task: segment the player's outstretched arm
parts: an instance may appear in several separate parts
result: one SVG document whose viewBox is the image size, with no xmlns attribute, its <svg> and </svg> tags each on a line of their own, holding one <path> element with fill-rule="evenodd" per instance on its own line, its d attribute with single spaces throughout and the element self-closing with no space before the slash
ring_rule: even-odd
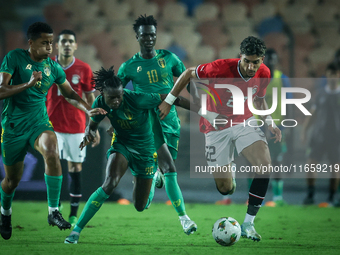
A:
<svg viewBox="0 0 340 255">
<path fill-rule="evenodd" d="M 83 140 L 80 144 L 79 147 L 81 150 L 89 144 L 94 141 L 99 124 L 95 122 L 90 119 L 90 121 L 85 130 L 85 132 Z"/>
<path fill-rule="evenodd" d="M 97 115 L 104 115 L 108 113 L 103 109 L 101 108 L 96 108 L 92 109 L 73 89 L 67 80 L 63 83 L 64 84 L 58 85 L 59 89 L 62 94 L 67 100 L 70 103 L 77 108 L 83 111 L 90 117 Z"/>
<path fill-rule="evenodd" d="M 171 106 L 175 101 L 179 95 L 180 93 L 186 86 L 190 81 L 191 78 L 196 78 L 195 67 L 191 67 L 189 68 L 183 72 L 177 80 L 174 86 L 170 92 L 165 99 L 158 107 L 160 111 L 160 115 L 161 119 L 164 119 L 168 114 L 170 112 Z"/>
<path fill-rule="evenodd" d="M 279 142 L 277 141 L 281 142 L 281 140 L 282 136 L 281 131 L 276 125 L 274 122 L 274 121 L 270 115 L 263 115 L 265 116 L 260 116 L 263 121 L 267 123 L 269 131 L 274 135 L 274 137 L 270 139 L 275 139 L 274 143 Z M 265 98 L 261 98 L 256 96 L 253 101 L 254 105 L 255 108 L 259 110 L 268 110 L 268 106 L 266 102 Z"/>
<path fill-rule="evenodd" d="M 0 75 L 0 100 L 10 97 L 23 91 L 28 88 L 32 87 L 38 82 L 42 80 L 42 74 L 39 70 L 39 72 L 33 71 L 32 75 L 29 81 L 26 83 L 21 84 L 17 85 L 9 85 L 12 75 L 8 73 L 5 73 L 1 72 Z"/>
<path fill-rule="evenodd" d="M 174 101 L 174 105 L 184 108 L 184 109 L 193 111 L 197 113 L 199 111 L 200 107 L 201 106 L 191 102 L 187 98 L 180 96 Z M 162 102 L 166 98 L 168 94 L 160 94 Z"/>
</svg>

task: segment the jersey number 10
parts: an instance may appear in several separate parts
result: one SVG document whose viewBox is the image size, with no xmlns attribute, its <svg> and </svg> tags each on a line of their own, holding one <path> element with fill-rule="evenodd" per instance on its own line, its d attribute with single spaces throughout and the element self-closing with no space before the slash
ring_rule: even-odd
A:
<svg viewBox="0 0 340 255">
<path fill-rule="evenodd" d="M 147 70 L 147 74 L 149 79 L 149 83 L 154 83 L 158 82 L 158 75 L 156 70 L 154 69 L 152 70 L 150 71 L 152 72 L 148 71 Z"/>
</svg>

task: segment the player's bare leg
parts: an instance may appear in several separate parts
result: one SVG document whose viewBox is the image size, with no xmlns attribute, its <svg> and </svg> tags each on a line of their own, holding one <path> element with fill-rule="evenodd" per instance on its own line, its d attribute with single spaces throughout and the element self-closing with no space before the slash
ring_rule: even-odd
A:
<svg viewBox="0 0 340 255">
<path fill-rule="evenodd" d="M 18 162 L 11 166 L 4 165 L 5 171 L 5 177 L 1 183 L 0 191 L 1 193 L 1 215 L 0 232 L 2 237 L 6 240 L 10 239 L 12 232 L 11 218 L 12 210 L 11 206 L 12 202 L 15 192 L 15 190 L 19 183 L 21 179 L 23 172 L 24 165 L 22 160 L 21 162 Z"/>
<path fill-rule="evenodd" d="M 265 166 L 269 167 L 271 163 L 270 155 L 268 147 L 266 143 L 262 141 L 258 141 L 245 148 L 242 152 L 243 156 L 250 162 L 252 166 L 258 166 L 259 170 L 255 175 L 249 190 L 249 202 L 247 211 L 244 222 L 241 226 L 241 233 L 242 237 L 246 237 L 255 241 L 260 241 L 261 237 L 256 231 L 254 227 L 254 220 L 257 213 L 263 202 L 266 192 L 268 188 L 270 173 L 268 171 L 264 172 L 260 167 Z"/>
<path fill-rule="evenodd" d="M 153 198 L 154 192 L 154 186 L 155 184 L 153 178 L 149 178 L 149 179 L 138 177 L 134 177 L 133 203 L 137 211 L 141 212 L 148 208 Z"/>
<path fill-rule="evenodd" d="M 57 140 L 55 133 L 51 131 L 43 131 L 38 137 L 35 142 L 34 147 L 39 153 L 43 156 L 45 164 L 45 180 L 47 188 L 48 209 L 49 213 L 48 218 L 48 223 L 53 226 L 57 226 L 60 230 L 65 229 L 71 228 L 71 224 L 64 219 L 59 211 L 58 206 L 59 202 L 62 183 L 62 171 L 60 162 L 59 157 L 58 149 Z"/>
</svg>

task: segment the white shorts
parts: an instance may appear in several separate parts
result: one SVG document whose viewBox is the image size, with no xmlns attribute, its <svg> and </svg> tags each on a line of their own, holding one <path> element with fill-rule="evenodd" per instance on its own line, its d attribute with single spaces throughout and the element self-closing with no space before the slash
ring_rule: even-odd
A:
<svg viewBox="0 0 340 255">
<path fill-rule="evenodd" d="M 251 127 L 248 125 L 239 124 L 219 131 L 212 131 L 206 134 L 205 135 L 205 149 L 207 162 L 209 166 L 224 166 L 230 164 L 234 159 L 234 153 L 235 147 L 239 155 L 245 147 L 247 147 L 257 141 L 263 141 L 267 143 L 265 135 L 260 128 L 256 127 Z M 246 123 L 250 120 L 255 118 L 252 117 L 248 119 L 247 118 Z M 254 121 L 252 121 L 250 125 L 254 125 Z"/>
<path fill-rule="evenodd" d="M 79 146 L 83 139 L 84 135 L 84 133 L 71 134 L 55 132 L 57 137 L 58 143 L 59 153 L 60 159 L 64 159 L 71 162 L 80 163 L 84 162 L 86 155 L 86 151 L 85 147 L 81 152 Z"/>
</svg>

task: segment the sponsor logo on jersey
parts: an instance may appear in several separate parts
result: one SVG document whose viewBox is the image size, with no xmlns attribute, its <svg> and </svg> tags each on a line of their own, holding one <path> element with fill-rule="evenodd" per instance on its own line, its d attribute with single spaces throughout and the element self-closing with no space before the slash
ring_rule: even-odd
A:
<svg viewBox="0 0 340 255">
<path fill-rule="evenodd" d="M 51 72 L 51 70 L 49 66 L 45 66 L 44 69 L 44 73 L 48 76 L 50 76 Z"/>
<path fill-rule="evenodd" d="M 26 69 L 31 70 L 32 66 L 33 65 L 29 64 L 26 66 Z"/>
<path fill-rule="evenodd" d="M 140 66 L 138 66 L 137 69 L 137 73 L 142 71 L 142 67 Z"/>
<path fill-rule="evenodd" d="M 76 74 L 73 75 L 71 80 L 73 84 L 78 84 L 80 80 L 80 76 Z"/>
<path fill-rule="evenodd" d="M 42 81 L 37 81 L 35 85 L 36 88 L 41 88 L 42 83 L 40 82 Z"/>
<path fill-rule="evenodd" d="M 166 66 L 166 60 L 165 62 L 164 58 L 162 58 L 158 60 L 158 64 L 161 68 L 165 68 Z"/>
</svg>

